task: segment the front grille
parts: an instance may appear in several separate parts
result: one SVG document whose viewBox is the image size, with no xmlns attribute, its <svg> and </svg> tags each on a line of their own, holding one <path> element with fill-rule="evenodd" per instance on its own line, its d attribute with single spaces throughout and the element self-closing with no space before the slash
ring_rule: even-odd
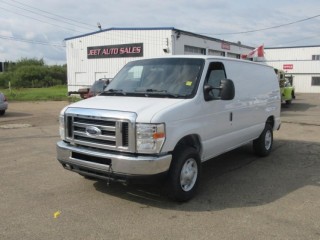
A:
<svg viewBox="0 0 320 240">
<path fill-rule="evenodd" d="M 129 141 L 129 124 L 127 123 L 123 123 L 122 126 L 122 138 L 123 146 L 128 146 L 129 144 L 128 139 Z"/>
<path fill-rule="evenodd" d="M 133 152 L 135 147 L 134 134 L 134 124 L 131 119 L 108 117 L 108 111 L 96 110 L 89 111 L 88 109 L 85 110 L 77 109 L 66 110 L 66 131 L 67 141 L 76 145 L 107 150 L 123 151 L 128 152 Z M 87 114 L 80 114 L 84 112 Z"/>
</svg>

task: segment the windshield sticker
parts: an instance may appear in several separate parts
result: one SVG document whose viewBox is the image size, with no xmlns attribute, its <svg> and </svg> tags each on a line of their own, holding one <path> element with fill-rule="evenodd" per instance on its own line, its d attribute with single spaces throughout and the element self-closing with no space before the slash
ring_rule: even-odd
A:
<svg viewBox="0 0 320 240">
<path fill-rule="evenodd" d="M 192 81 L 187 81 L 186 84 L 186 86 L 192 86 Z"/>
</svg>

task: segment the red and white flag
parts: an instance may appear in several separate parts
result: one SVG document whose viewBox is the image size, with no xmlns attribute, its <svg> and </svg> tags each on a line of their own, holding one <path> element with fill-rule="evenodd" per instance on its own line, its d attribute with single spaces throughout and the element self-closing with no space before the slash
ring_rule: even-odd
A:
<svg viewBox="0 0 320 240">
<path fill-rule="evenodd" d="M 257 57 L 264 57 L 264 45 L 262 45 L 258 47 L 251 51 L 250 53 L 241 55 L 241 58 L 244 59 L 252 58 Z"/>
</svg>

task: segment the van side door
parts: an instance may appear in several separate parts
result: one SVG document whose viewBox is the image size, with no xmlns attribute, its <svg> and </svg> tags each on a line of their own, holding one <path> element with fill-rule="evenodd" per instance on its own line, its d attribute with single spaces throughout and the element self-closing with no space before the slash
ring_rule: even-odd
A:
<svg viewBox="0 0 320 240">
<path fill-rule="evenodd" d="M 204 99 L 203 110 L 203 130 L 203 159 L 207 160 L 222 153 L 227 151 L 232 146 L 232 142 L 229 135 L 232 135 L 233 127 L 233 115 L 231 107 L 232 100 L 219 100 L 220 90 L 216 89 L 210 91 L 210 99 Z M 209 65 L 205 80 L 204 85 L 209 85 L 215 88 L 220 87 L 220 83 L 222 79 L 226 79 L 227 76 L 223 62 L 211 62 Z"/>
</svg>

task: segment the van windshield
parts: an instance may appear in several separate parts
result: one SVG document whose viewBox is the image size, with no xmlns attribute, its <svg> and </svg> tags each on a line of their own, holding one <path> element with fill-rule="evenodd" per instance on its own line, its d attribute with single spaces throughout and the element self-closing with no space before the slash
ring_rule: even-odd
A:
<svg viewBox="0 0 320 240">
<path fill-rule="evenodd" d="M 106 89 L 103 95 L 132 96 L 161 97 L 192 98 L 196 92 L 204 63 L 204 59 L 188 58 L 164 58 L 160 59 L 149 59 L 136 61 L 128 63 L 115 77 Z"/>
</svg>

